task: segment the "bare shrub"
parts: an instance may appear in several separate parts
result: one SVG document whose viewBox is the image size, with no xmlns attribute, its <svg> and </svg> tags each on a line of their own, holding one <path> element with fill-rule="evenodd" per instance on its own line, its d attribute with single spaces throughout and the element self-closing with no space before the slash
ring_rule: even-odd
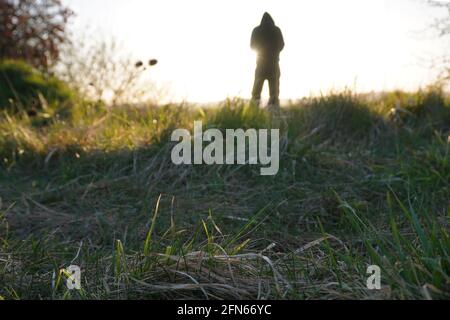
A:
<svg viewBox="0 0 450 320">
<path fill-rule="evenodd" d="M 80 36 L 75 39 L 68 45 L 64 48 L 61 61 L 55 69 L 56 73 L 84 96 L 91 99 L 113 105 L 129 103 L 140 103 L 147 100 L 152 99 L 157 90 L 155 85 L 148 75 L 148 69 L 157 64 L 157 60 L 153 59 L 147 64 L 135 58 L 124 49 L 122 45 L 113 38 L 106 38 L 99 40 L 87 40 L 86 37 Z"/>
</svg>

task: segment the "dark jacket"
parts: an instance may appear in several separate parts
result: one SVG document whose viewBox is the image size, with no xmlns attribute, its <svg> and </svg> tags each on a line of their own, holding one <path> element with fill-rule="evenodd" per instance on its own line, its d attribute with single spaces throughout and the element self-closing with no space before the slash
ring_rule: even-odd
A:
<svg viewBox="0 0 450 320">
<path fill-rule="evenodd" d="M 278 62 L 280 53 L 283 49 L 285 44 L 281 30 L 276 26 L 273 19 L 268 13 L 264 13 L 262 20 L 260 25 L 254 29 L 251 38 L 251 48 L 257 51 L 258 55 L 258 62 Z"/>
</svg>

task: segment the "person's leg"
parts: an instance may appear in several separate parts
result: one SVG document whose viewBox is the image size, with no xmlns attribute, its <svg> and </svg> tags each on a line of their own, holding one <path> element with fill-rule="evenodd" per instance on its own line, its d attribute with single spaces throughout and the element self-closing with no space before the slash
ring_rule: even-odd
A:
<svg viewBox="0 0 450 320">
<path fill-rule="evenodd" d="M 258 66 L 255 72 L 255 78 L 252 93 L 252 102 L 258 106 L 260 105 L 261 95 L 265 79 L 262 75 L 259 67 Z"/>
<path fill-rule="evenodd" d="M 277 64 L 274 71 L 269 80 L 269 88 L 270 94 L 269 105 L 274 105 L 278 107 L 279 107 L 279 95 L 280 75 L 280 70 L 278 65 Z"/>
</svg>

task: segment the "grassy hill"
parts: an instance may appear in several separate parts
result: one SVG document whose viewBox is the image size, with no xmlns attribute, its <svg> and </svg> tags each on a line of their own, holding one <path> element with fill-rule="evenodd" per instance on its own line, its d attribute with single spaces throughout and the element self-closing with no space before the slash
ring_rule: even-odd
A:
<svg viewBox="0 0 450 320">
<path fill-rule="evenodd" d="M 121 107 L 110 109 L 95 104 L 78 103 L 67 118 L 1 113 L 0 119 L 0 296 L 6 299 L 170 298 L 339 299 L 450 299 L 450 277 L 449 198 L 450 192 L 450 100 L 439 91 L 432 90 L 410 94 L 398 92 L 374 98 L 357 96 L 348 92 L 307 99 L 283 108 L 279 118 L 237 99 L 203 110 L 176 105 L 143 108 Z M 170 133 L 177 128 L 192 128 L 194 120 L 201 120 L 209 128 L 281 128 L 280 172 L 275 176 L 260 176 L 258 166 L 176 166 L 171 163 Z M 82 291 L 68 291 L 64 284 L 66 275 L 57 272 L 72 263 L 82 268 Z M 374 263 L 382 269 L 382 290 L 368 290 L 366 268 Z"/>
</svg>

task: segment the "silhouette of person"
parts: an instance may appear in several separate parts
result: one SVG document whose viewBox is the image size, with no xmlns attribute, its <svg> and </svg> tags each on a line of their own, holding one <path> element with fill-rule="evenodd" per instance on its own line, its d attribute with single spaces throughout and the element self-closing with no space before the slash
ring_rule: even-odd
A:
<svg viewBox="0 0 450 320">
<path fill-rule="evenodd" d="M 280 53 L 283 49 L 285 44 L 281 30 L 277 27 L 269 13 L 265 12 L 262 18 L 261 24 L 253 30 L 251 38 L 251 48 L 257 52 L 257 66 L 255 72 L 255 77 L 252 95 L 252 101 L 259 106 L 261 98 L 261 94 L 265 80 L 268 80 L 270 95 L 269 105 L 279 106 L 279 81 L 280 77 L 279 58 Z"/>
</svg>

